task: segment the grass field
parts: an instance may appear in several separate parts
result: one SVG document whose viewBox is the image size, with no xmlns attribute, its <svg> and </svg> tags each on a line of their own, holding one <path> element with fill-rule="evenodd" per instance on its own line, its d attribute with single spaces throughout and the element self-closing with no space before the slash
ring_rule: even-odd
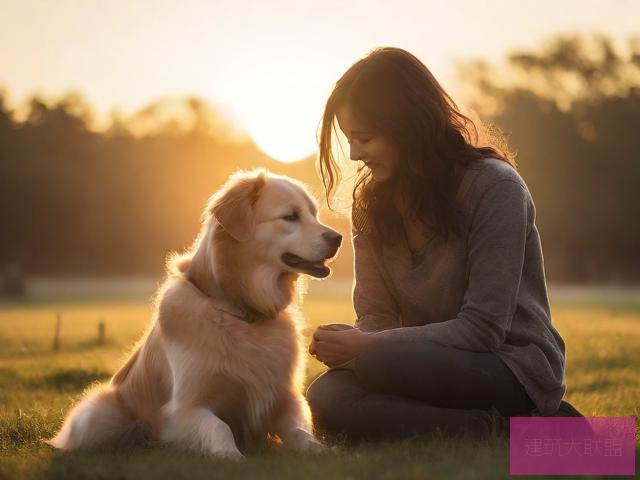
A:
<svg viewBox="0 0 640 480">
<path fill-rule="evenodd" d="M 432 478 L 505 478 L 509 476 L 509 450 L 507 441 L 498 439 L 476 442 L 442 439 L 423 439 L 342 449 L 318 456 L 299 455 L 273 449 L 239 463 L 214 460 L 168 448 L 146 448 L 124 452 L 59 455 L 41 441 L 54 433 L 71 405 L 90 383 L 108 379 L 149 319 L 150 309 L 144 300 L 85 300 L 81 301 L 0 304 L 0 479 L 59 478 L 115 478 L 119 479 L 204 478 Z M 567 343 L 567 399 L 588 416 L 635 416 L 637 426 L 640 413 L 640 300 L 574 301 L 553 301 L 554 322 Z M 348 298 L 309 295 L 303 309 L 310 325 L 334 322 L 351 322 L 353 315 Z M 57 313 L 62 319 L 60 351 L 53 351 L 52 343 Z M 307 384 L 323 370 L 322 365 L 311 359 L 308 364 Z M 97 325 L 101 320 L 106 324 L 106 344 L 97 343 Z M 636 428 L 636 460 L 639 452 L 640 433 Z"/>
</svg>

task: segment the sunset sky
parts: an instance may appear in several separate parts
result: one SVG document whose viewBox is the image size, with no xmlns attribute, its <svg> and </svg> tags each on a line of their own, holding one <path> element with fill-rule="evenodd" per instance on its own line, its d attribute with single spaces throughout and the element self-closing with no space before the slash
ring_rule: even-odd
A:
<svg viewBox="0 0 640 480">
<path fill-rule="evenodd" d="M 451 60 L 481 57 L 496 61 L 513 48 L 539 48 L 543 39 L 554 33 L 604 33 L 619 41 L 640 33 L 640 0 L 539 0 L 535 2 L 516 2 L 512 0 L 382 1 L 262 1 L 56 0 L 0 0 L 0 88 L 5 88 L 11 105 L 17 105 L 34 92 L 54 97 L 74 89 L 82 92 L 104 118 L 115 105 L 127 114 L 153 99 L 186 95 L 200 95 L 226 111 L 271 156 L 288 162 L 314 153 L 316 130 L 324 103 L 335 81 L 350 65 L 374 47 L 387 45 L 405 48 L 420 57 L 454 96 L 457 95 Z"/>
</svg>

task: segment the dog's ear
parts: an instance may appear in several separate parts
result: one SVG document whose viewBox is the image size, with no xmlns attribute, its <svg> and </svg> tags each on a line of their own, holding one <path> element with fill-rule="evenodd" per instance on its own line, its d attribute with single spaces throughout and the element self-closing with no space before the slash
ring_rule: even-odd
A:
<svg viewBox="0 0 640 480">
<path fill-rule="evenodd" d="M 226 232 L 239 242 L 244 242 L 250 239 L 253 233 L 255 226 L 253 207 L 258 197 L 259 192 L 266 182 L 266 171 L 260 170 L 256 176 L 250 177 L 243 176 L 232 180 L 227 188 L 226 188 L 215 198 L 210 210 L 211 213 Z"/>
</svg>

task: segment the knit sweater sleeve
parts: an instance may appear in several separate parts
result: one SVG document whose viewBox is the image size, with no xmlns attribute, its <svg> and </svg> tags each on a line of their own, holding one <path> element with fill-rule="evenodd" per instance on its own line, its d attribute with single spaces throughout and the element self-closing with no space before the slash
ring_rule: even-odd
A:
<svg viewBox="0 0 640 480">
<path fill-rule="evenodd" d="M 386 338 L 416 341 L 429 341 L 469 351 L 486 352 L 498 349 L 504 342 L 516 310 L 518 293 L 523 270 L 526 240 L 533 221 L 533 203 L 529 192 L 523 182 L 510 177 L 503 177 L 488 186 L 473 199 L 467 227 L 467 253 L 468 281 L 462 305 L 457 315 L 446 321 L 417 326 L 403 327 L 385 332 Z"/>
</svg>

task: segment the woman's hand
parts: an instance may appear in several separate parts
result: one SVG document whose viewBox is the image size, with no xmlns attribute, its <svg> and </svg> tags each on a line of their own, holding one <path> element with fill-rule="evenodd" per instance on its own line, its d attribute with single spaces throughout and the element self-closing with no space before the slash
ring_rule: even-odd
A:
<svg viewBox="0 0 640 480">
<path fill-rule="evenodd" d="M 317 359 L 329 367 L 333 368 L 343 364 L 351 360 L 359 355 L 367 349 L 379 339 L 374 332 L 364 332 L 356 328 L 343 324 L 334 324 L 330 325 L 322 325 L 317 328 L 313 335 L 313 339 L 309 347 L 310 354 L 315 355 Z"/>
</svg>

